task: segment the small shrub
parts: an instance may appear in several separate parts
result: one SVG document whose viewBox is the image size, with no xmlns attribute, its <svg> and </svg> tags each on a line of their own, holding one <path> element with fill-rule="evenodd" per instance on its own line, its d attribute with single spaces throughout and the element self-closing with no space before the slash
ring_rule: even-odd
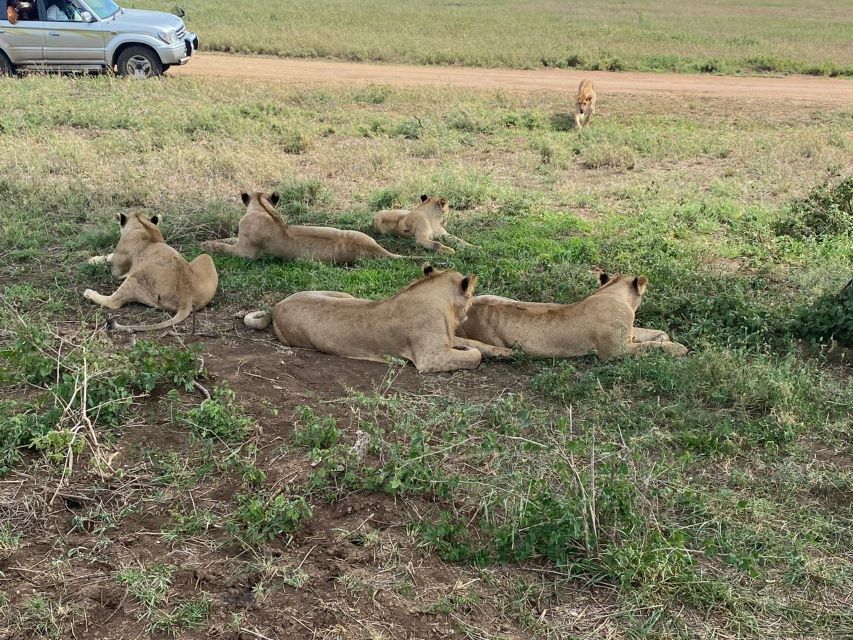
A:
<svg viewBox="0 0 853 640">
<path fill-rule="evenodd" d="M 581 56 L 577 54 L 573 54 L 568 56 L 565 62 L 565 66 L 568 68 L 579 68 L 584 66 L 584 62 Z"/>
<path fill-rule="evenodd" d="M 317 450 L 329 449 L 337 445 L 341 439 L 341 431 L 337 428 L 336 421 L 332 416 L 321 417 L 316 415 L 312 408 L 304 405 L 296 408 L 298 422 L 294 430 L 294 442 L 298 445 Z"/>
<path fill-rule="evenodd" d="M 300 529 L 306 520 L 312 516 L 312 509 L 303 496 L 287 497 L 281 493 L 271 497 L 257 495 L 243 495 L 237 496 L 238 507 L 227 527 L 231 532 L 247 544 L 254 546 L 294 532 Z"/>
<path fill-rule="evenodd" d="M 229 443 L 239 443 L 245 439 L 255 424 L 254 420 L 243 412 L 242 408 L 236 401 L 236 393 L 225 387 L 219 387 L 214 390 L 211 398 L 203 401 L 199 406 L 189 409 L 180 416 L 180 420 L 191 428 L 195 434 L 201 438 Z"/>
<path fill-rule="evenodd" d="M 540 118 L 536 113 L 529 111 L 524 111 L 520 113 L 514 112 L 508 112 L 503 116 L 502 121 L 503 125 L 508 128 L 516 128 L 520 129 L 533 130 L 541 128 L 543 124 Z"/>
<path fill-rule="evenodd" d="M 0 551 L 12 551 L 18 549 L 23 536 L 24 535 L 14 529 L 11 524 L 2 524 L 0 527 Z"/>
<path fill-rule="evenodd" d="M 125 568 L 117 573 L 117 581 L 127 588 L 128 592 L 148 608 L 152 609 L 160 605 L 166 598 L 172 583 L 172 577 L 178 567 L 157 563 L 148 568 L 143 567 L 137 568 Z"/>
<path fill-rule="evenodd" d="M 812 340 L 819 343 L 827 343 L 831 340 L 835 340 L 842 345 L 848 347 L 853 347 L 853 279 L 838 294 L 832 293 L 825 294 L 816 300 L 813 305 L 803 309 L 796 321 L 796 328 L 798 335 Z"/>
<path fill-rule="evenodd" d="M 832 236 L 853 232 L 853 176 L 849 176 L 834 186 L 827 183 L 815 188 L 807 197 L 790 202 L 787 214 L 775 224 L 775 234 L 799 238 L 815 238 L 819 240 Z"/>
<path fill-rule="evenodd" d="M 485 121 L 481 117 L 466 110 L 458 110 L 451 113 L 447 116 L 447 126 L 452 129 L 475 134 L 488 133 L 492 130 L 492 125 Z"/>
<path fill-rule="evenodd" d="M 499 200 L 498 211 L 499 215 L 510 217 L 527 217 L 537 210 L 539 203 L 536 197 L 527 192 L 513 189 L 507 191 L 502 194 Z"/>
<path fill-rule="evenodd" d="M 790 70 L 790 63 L 770 56 L 758 56 L 747 59 L 746 63 L 747 68 L 753 71 L 765 73 L 768 72 L 784 72 Z"/>
<path fill-rule="evenodd" d="M 85 440 L 80 436 L 66 429 L 49 431 L 32 439 L 29 446 L 33 449 L 42 453 L 49 462 L 58 465 L 64 462 L 69 452 L 78 455 L 83 451 L 85 444 Z"/>
<path fill-rule="evenodd" d="M 329 200 L 329 195 L 322 181 L 318 179 L 301 180 L 295 179 L 290 179 L 279 184 L 276 190 L 281 198 L 277 209 L 285 215 L 296 215 L 306 213 L 309 209 L 325 203 Z"/>
<path fill-rule="evenodd" d="M 189 345 L 185 348 L 174 348 L 143 340 L 136 343 L 129 354 L 129 372 L 132 376 L 131 386 L 149 394 L 159 384 L 171 384 L 186 391 L 192 390 L 195 382 L 201 372 L 198 364 L 202 345 L 198 344 Z"/>
<path fill-rule="evenodd" d="M 584 150 L 582 157 L 582 167 L 589 169 L 598 169 L 605 168 L 627 170 L 631 170 L 635 167 L 636 159 L 636 154 L 630 147 L 626 146 L 616 147 L 607 143 L 601 145 L 589 147 Z"/>
<path fill-rule="evenodd" d="M 421 189 L 421 193 L 440 195 L 447 198 L 452 209 L 459 210 L 471 209 L 497 195 L 497 190 L 490 176 L 446 169 L 433 176 Z"/>
<path fill-rule="evenodd" d="M 370 104 L 384 104 L 390 96 L 392 92 L 390 87 L 383 85 L 371 85 L 356 92 L 353 98 L 355 102 Z"/>
<path fill-rule="evenodd" d="M 625 67 L 624 63 L 617 58 L 615 56 L 614 58 L 610 58 L 604 61 L 603 66 L 604 71 L 624 71 Z"/>
<path fill-rule="evenodd" d="M 411 116 L 402 121 L 394 128 L 393 133 L 396 136 L 414 140 L 420 139 L 423 135 L 424 130 L 424 126 L 420 120 Z"/>
<path fill-rule="evenodd" d="M 300 131 L 291 131 L 284 134 L 279 140 L 278 145 L 285 153 L 292 154 L 301 154 L 307 151 L 311 143 L 311 138 L 306 134 Z"/>
<path fill-rule="evenodd" d="M 385 209 L 389 209 L 400 208 L 404 206 L 402 190 L 394 187 L 380 189 L 372 194 L 369 199 L 369 205 L 372 209 L 377 211 Z"/>
<path fill-rule="evenodd" d="M 386 119 L 378 117 L 373 117 L 365 124 L 359 124 L 358 130 L 360 136 L 368 138 L 376 138 L 386 133 L 386 129 L 387 123 Z"/>
<path fill-rule="evenodd" d="M 158 612 L 148 629 L 152 633 L 168 633 L 176 636 L 178 631 L 193 629 L 199 627 L 210 617 L 211 607 L 211 600 L 206 594 L 198 598 L 179 603 L 171 612 Z"/>
</svg>

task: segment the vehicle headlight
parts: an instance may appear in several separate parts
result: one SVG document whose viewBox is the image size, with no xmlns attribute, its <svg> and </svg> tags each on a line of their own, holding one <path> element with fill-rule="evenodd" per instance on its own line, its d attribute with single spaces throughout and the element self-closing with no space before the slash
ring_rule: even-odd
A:
<svg viewBox="0 0 853 640">
<path fill-rule="evenodd" d="M 158 33 L 158 37 L 163 41 L 168 44 L 174 44 L 177 40 L 176 36 L 176 32 L 172 31 L 163 31 Z"/>
</svg>

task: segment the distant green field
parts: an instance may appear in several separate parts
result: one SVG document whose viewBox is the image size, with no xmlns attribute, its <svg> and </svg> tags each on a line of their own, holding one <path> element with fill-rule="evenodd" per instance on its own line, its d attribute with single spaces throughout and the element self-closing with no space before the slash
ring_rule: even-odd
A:
<svg viewBox="0 0 853 640">
<path fill-rule="evenodd" d="M 527 68 L 547 66 L 613 70 L 740 73 L 791 72 L 824 75 L 853 75 L 853 5 L 850 1 L 786 0 L 747 3 L 731 0 L 709 3 L 686 3 L 669 0 L 606 0 L 590 3 L 490 0 L 395 0 L 295 0 L 287 3 L 256 0 L 228 3 L 211 0 L 183 2 L 189 25 L 200 33 L 205 50 L 301 57 L 402 63 Z M 133 6 L 173 11 L 177 7 L 173 0 L 142 0 Z"/>
</svg>

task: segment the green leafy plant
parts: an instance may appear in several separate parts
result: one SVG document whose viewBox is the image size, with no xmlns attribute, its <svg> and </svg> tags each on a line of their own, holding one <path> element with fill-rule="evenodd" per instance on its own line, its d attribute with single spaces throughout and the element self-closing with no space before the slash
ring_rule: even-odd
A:
<svg viewBox="0 0 853 640">
<path fill-rule="evenodd" d="M 805 198 L 795 200 L 789 205 L 788 212 L 775 225 L 776 234 L 798 238 L 815 238 L 819 240 L 845 233 L 853 233 L 853 176 L 849 176 L 834 185 L 827 182 L 817 187 Z"/>
<path fill-rule="evenodd" d="M 333 448 L 340 442 L 342 434 L 333 416 L 320 417 L 316 415 L 312 408 L 307 406 L 299 406 L 296 410 L 297 421 L 295 426 L 293 439 L 297 445 L 307 447 L 313 450 L 321 450 Z"/>
<path fill-rule="evenodd" d="M 217 387 L 213 392 L 210 399 L 204 400 L 200 405 L 191 408 L 180 414 L 180 421 L 189 426 L 198 437 L 227 443 L 238 443 L 244 441 L 255 425 L 254 419 L 244 413 L 242 406 L 236 400 L 236 394 L 226 387 Z"/>
<path fill-rule="evenodd" d="M 838 293 L 828 293 L 821 296 L 810 306 L 803 309 L 796 321 L 796 329 L 800 335 L 820 343 L 825 343 L 831 340 L 835 340 L 846 347 L 853 347 L 853 279 Z"/>
<path fill-rule="evenodd" d="M 237 496 L 238 508 L 229 520 L 228 528 L 233 534 L 248 545 L 254 546 L 297 531 L 301 528 L 304 522 L 312 516 L 312 508 L 303 496 L 286 496 L 280 493 L 273 496 L 267 496 L 255 494 L 250 495 L 246 494 Z"/>
</svg>

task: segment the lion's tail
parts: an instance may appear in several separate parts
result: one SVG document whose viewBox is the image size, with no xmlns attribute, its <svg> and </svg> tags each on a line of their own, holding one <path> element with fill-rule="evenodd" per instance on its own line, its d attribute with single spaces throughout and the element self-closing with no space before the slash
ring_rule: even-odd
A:
<svg viewBox="0 0 853 640">
<path fill-rule="evenodd" d="M 267 311 L 257 311 L 246 314 L 243 320 L 244 324 L 248 327 L 257 330 L 263 330 L 269 327 L 272 321 L 271 314 Z"/>
<path fill-rule="evenodd" d="M 171 328 L 188 318 L 193 311 L 192 301 L 188 301 L 186 305 L 179 309 L 175 315 L 171 319 L 155 325 L 143 325 L 129 326 L 123 325 L 113 322 L 110 323 L 110 328 L 123 331 L 153 331 Z"/>
</svg>

